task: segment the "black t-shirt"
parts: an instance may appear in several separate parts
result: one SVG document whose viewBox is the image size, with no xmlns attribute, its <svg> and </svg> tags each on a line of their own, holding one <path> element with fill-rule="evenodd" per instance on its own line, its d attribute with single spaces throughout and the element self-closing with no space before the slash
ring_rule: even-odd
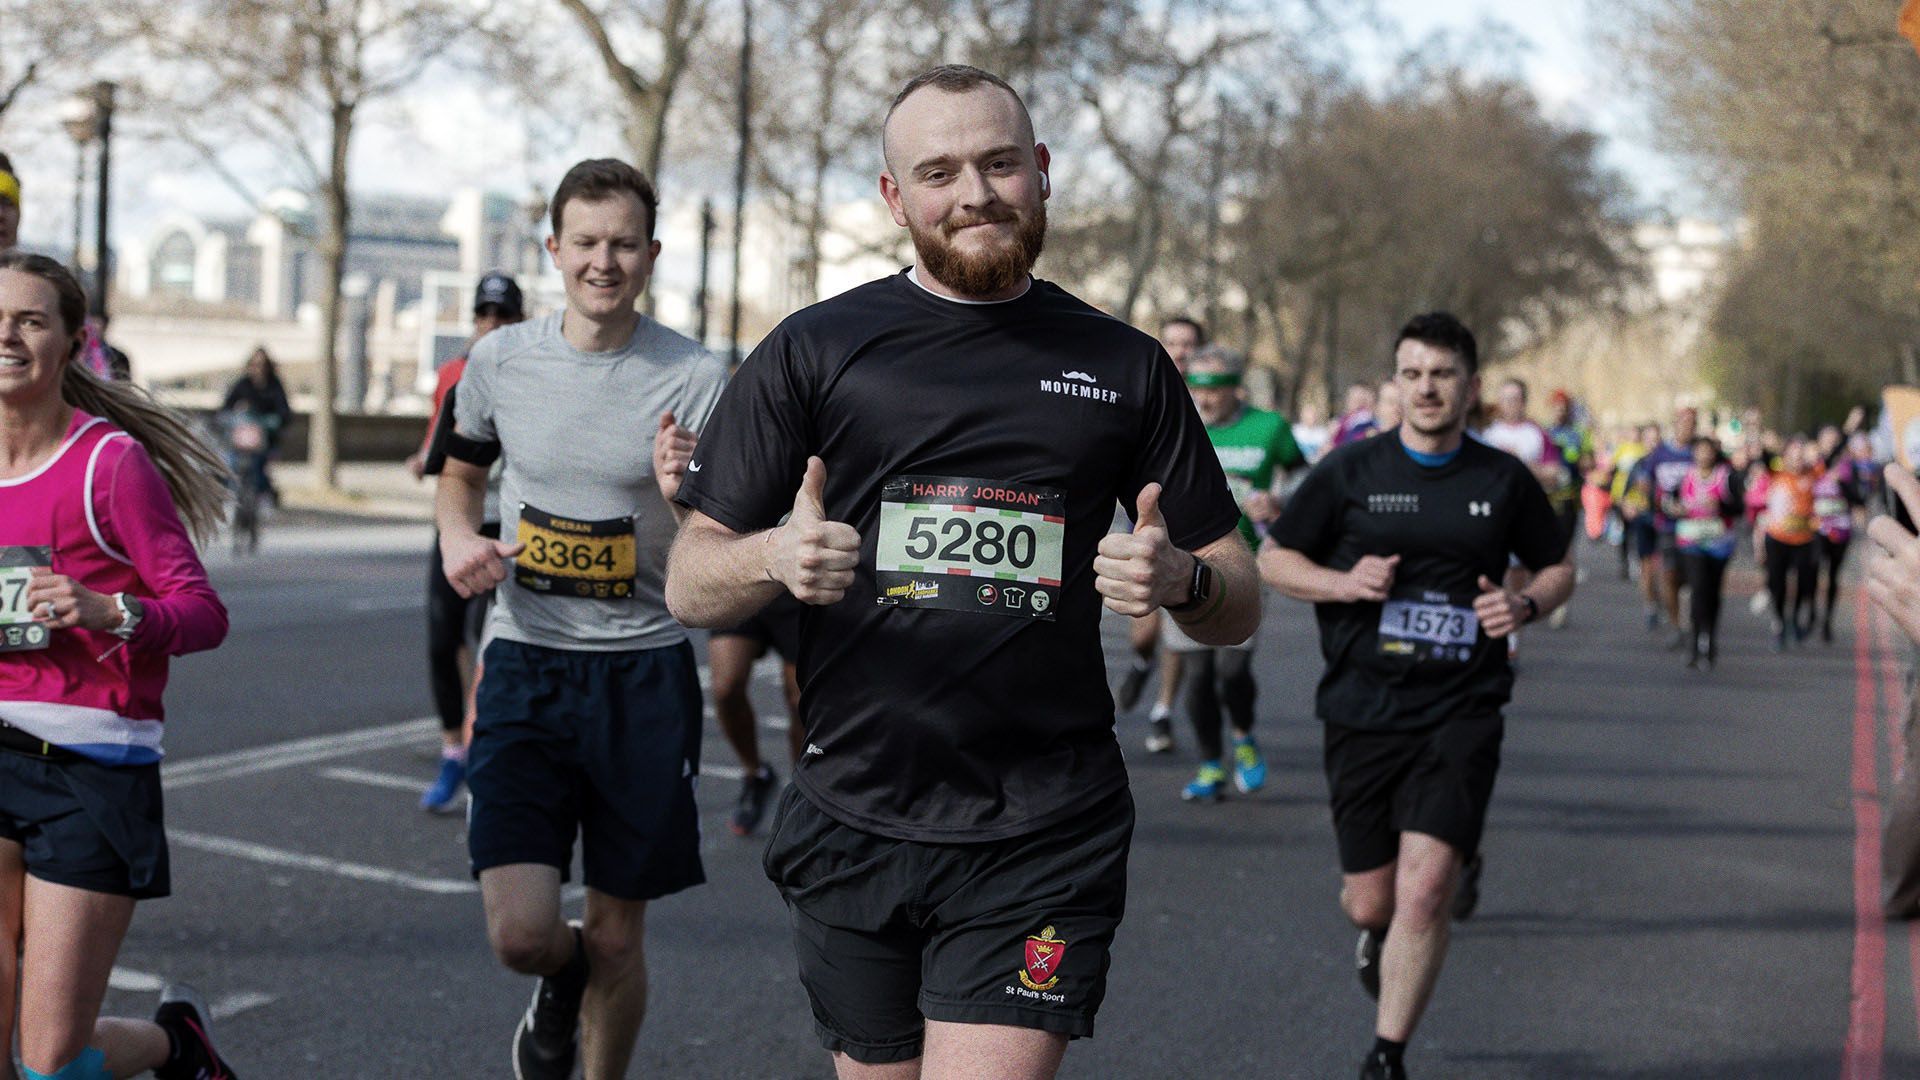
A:
<svg viewBox="0 0 1920 1080">
<path fill-rule="evenodd" d="M 1560 562 L 1567 544 L 1541 485 L 1516 457 L 1467 437 L 1453 459 L 1433 468 L 1416 463 L 1392 431 L 1335 450 L 1313 469 L 1268 532 L 1273 541 L 1333 570 L 1347 571 L 1365 555 L 1400 556 L 1389 602 L 1315 604 L 1326 668 L 1318 688 L 1316 708 L 1322 721 L 1367 730 L 1410 730 L 1458 716 L 1499 710 L 1510 698 L 1512 675 L 1504 643 L 1482 633 L 1471 610 L 1482 574 L 1498 584 L 1509 566 L 1509 552 L 1532 570 Z"/>
<path fill-rule="evenodd" d="M 809 454 L 826 461 L 826 515 L 860 531 L 862 546 L 856 579 L 841 603 L 805 609 L 798 663 L 809 747 L 795 780 L 829 815 L 867 832 L 928 843 L 1018 836 L 1066 818 L 1126 784 L 1101 646 L 1092 560 L 1119 501 L 1131 516 L 1139 489 L 1158 480 L 1172 543 L 1190 551 L 1234 532 L 1240 514 L 1178 372 L 1153 339 L 1041 280 L 1006 304 L 970 305 L 938 299 L 901 274 L 865 285 L 788 317 L 742 364 L 703 432 L 678 500 L 740 533 L 769 529 L 790 511 Z"/>
</svg>

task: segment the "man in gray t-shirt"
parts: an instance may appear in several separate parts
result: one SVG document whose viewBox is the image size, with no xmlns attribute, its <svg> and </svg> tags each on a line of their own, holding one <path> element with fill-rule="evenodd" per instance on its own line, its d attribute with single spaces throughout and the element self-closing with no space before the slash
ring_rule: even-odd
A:
<svg viewBox="0 0 1920 1080">
<path fill-rule="evenodd" d="M 694 799 L 702 718 L 697 668 L 685 633 L 664 608 L 664 570 L 680 510 L 672 505 L 696 439 L 726 380 L 725 366 L 698 345 L 635 312 L 660 246 L 652 237 L 657 202 L 648 179 L 624 162 L 593 159 L 570 169 L 552 199 L 553 234 L 546 243 L 567 289 L 565 312 L 496 331 L 474 347 L 459 389 L 436 506 L 446 577 L 464 597 L 499 587 L 489 623 L 469 766 L 469 844 L 495 954 L 510 969 L 541 978 L 513 1039 L 514 1076 L 568 1080 L 579 1056 L 587 1080 L 625 1076 L 644 1011 L 646 984 L 641 938 L 647 901 L 703 882 Z M 579 834 L 587 897 L 584 927 L 562 922 L 559 897 Z M 487 464 L 504 454 L 499 541 L 479 534 Z"/>
</svg>

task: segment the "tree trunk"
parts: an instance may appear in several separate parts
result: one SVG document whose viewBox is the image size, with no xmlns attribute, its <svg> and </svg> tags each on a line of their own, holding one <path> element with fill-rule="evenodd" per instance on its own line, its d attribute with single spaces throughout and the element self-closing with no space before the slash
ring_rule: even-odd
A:
<svg viewBox="0 0 1920 1080">
<path fill-rule="evenodd" d="M 347 253 L 349 226 L 348 154 L 351 137 L 354 105 L 336 101 L 332 109 L 330 170 L 325 190 L 327 221 L 322 247 L 325 270 L 321 352 L 317 384 L 317 398 L 311 419 L 309 439 L 309 460 L 316 484 L 326 492 L 337 488 L 338 451 L 337 447 L 336 398 L 338 382 L 338 336 L 342 320 L 344 267 Z"/>
</svg>

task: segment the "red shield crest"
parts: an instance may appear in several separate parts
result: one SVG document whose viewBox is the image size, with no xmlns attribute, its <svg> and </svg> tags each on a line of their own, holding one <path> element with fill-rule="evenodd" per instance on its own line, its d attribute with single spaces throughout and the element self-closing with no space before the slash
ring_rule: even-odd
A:
<svg viewBox="0 0 1920 1080">
<path fill-rule="evenodd" d="M 1058 982 L 1061 965 L 1064 959 L 1067 943 L 1055 937 L 1053 929 L 1050 925 L 1038 935 L 1028 937 L 1025 942 L 1024 955 L 1024 969 L 1021 973 L 1021 981 L 1031 989 L 1050 989 Z"/>
</svg>

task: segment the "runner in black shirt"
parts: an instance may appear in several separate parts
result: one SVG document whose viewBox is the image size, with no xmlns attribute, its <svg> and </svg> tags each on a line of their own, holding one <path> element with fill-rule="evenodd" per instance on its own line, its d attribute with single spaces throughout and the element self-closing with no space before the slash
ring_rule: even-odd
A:
<svg viewBox="0 0 1920 1080">
<path fill-rule="evenodd" d="M 1405 1077 L 1401 1055 L 1436 983 L 1450 934 L 1448 912 L 1465 856 L 1477 851 L 1499 758 L 1503 718 L 1513 679 L 1502 637 L 1564 603 L 1575 584 L 1565 538 L 1541 486 L 1518 458 L 1463 436 L 1467 411 L 1479 395 L 1476 345 L 1470 332 L 1449 314 L 1416 316 L 1399 334 L 1395 378 L 1405 395 L 1405 418 L 1399 429 L 1335 450 L 1311 472 L 1271 530 L 1259 558 L 1263 579 L 1290 597 L 1314 602 L 1327 666 L 1318 688 L 1317 713 L 1326 726 L 1325 758 L 1343 874 L 1342 907 L 1361 931 L 1359 956 L 1363 984 L 1378 997 L 1377 1040 L 1361 1072 L 1363 1080 Z M 1523 593 L 1499 587 L 1511 553 L 1537 575 Z"/>
<path fill-rule="evenodd" d="M 908 83 L 887 122 L 882 194 L 915 241 L 918 266 L 792 315 L 743 363 L 703 435 L 678 498 L 693 510 L 669 563 L 668 604 L 687 625 L 733 625 L 785 591 L 806 602 L 799 657 L 807 751 L 772 829 L 765 865 L 792 909 L 802 974 L 821 1038 L 844 1078 L 924 1057 L 944 1076 L 990 1059 L 1003 1076 L 1051 1077 L 1070 1037 L 1090 1034 L 1123 901 L 1132 816 L 1099 637 L 1100 605 L 1133 617 L 1167 606 L 1191 636 L 1214 645 L 1244 641 L 1258 620 L 1257 581 L 1223 474 L 1176 370 L 1155 341 L 1029 274 L 1044 237 L 1047 157 L 1015 92 L 977 68 L 946 67 Z M 1137 514 L 1133 532 L 1106 535 L 1117 499 Z"/>
</svg>

